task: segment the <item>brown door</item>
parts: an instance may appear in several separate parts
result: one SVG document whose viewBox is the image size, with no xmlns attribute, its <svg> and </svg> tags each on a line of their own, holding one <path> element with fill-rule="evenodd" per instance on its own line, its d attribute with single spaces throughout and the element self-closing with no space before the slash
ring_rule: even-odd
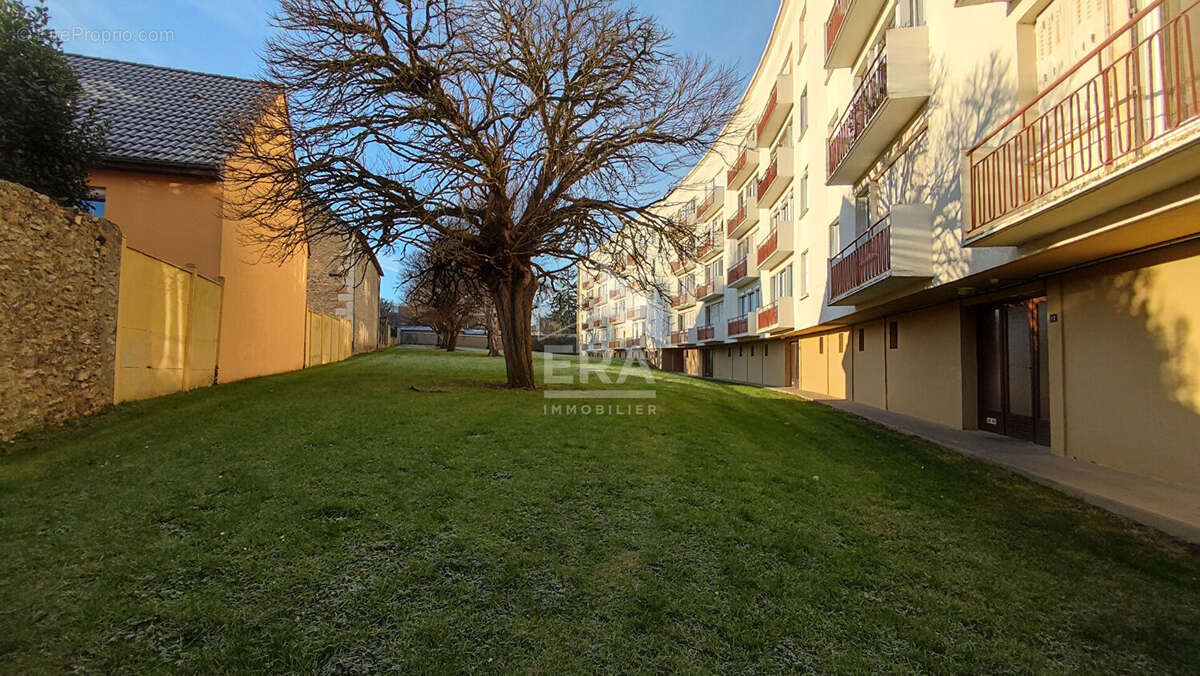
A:
<svg viewBox="0 0 1200 676">
<path fill-rule="evenodd" d="M 702 376 L 709 378 L 713 377 L 714 367 L 713 369 L 714 356 L 712 348 L 706 348 L 702 350 Z"/>
<path fill-rule="evenodd" d="M 1048 355 L 1043 343 L 1047 320 L 1045 298 L 988 306 L 981 309 L 978 316 L 979 382 L 979 427 L 985 430 L 1050 445 L 1049 408 Z"/>
<path fill-rule="evenodd" d="M 785 354 L 786 370 L 786 387 L 791 388 L 798 388 L 799 384 L 799 340 L 788 341 L 786 348 Z"/>
</svg>

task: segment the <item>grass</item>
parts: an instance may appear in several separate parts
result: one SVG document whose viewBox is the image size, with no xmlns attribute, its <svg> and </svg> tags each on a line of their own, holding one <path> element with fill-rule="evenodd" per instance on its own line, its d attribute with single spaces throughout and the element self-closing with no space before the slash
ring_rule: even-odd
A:
<svg viewBox="0 0 1200 676">
<path fill-rule="evenodd" d="M 1200 665 L 1200 558 L 1196 551 L 1002 471 L 832 410 L 763 390 L 657 374 L 654 416 L 545 415 L 542 393 L 502 391 L 503 363 L 480 354 L 394 349 L 328 366 L 126 405 L 68 428 L 40 432 L 9 445 L 0 460 L 0 665 L 3 672 L 290 671 L 692 671 L 1187 672 Z"/>
</svg>

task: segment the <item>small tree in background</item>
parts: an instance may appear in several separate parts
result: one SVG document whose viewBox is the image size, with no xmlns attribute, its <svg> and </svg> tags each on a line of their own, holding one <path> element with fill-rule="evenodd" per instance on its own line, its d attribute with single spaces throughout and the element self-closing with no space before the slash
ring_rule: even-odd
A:
<svg viewBox="0 0 1200 676">
<path fill-rule="evenodd" d="M 455 231 L 456 261 L 484 286 L 498 313 L 509 387 L 534 388 L 531 323 L 534 298 L 541 284 L 579 262 L 602 243 L 645 284 L 659 283 L 651 258 L 664 247 L 691 256 L 695 226 L 675 219 L 676 205 L 662 204 L 661 177 L 684 169 L 720 139 L 742 93 L 734 71 L 670 51 L 670 34 L 653 18 L 612 0 L 284 0 L 275 22 L 280 31 L 266 44 L 266 76 L 288 91 L 287 115 L 255 115 L 278 125 L 242 146 L 231 162 L 233 180 L 271 189 L 245 192 L 246 200 L 231 206 L 237 217 L 261 223 L 266 241 L 288 252 L 315 234 L 293 220 L 275 218 L 295 198 L 288 191 L 304 185 L 371 239 L 374 248 L 429 249 L 447 233 Z M 293 143 L 296 157 L 282 157 L 276 148 Z"/>
<path fill-rule="evenodd" d="M 0 178 L 20 184 L 50 197 L 63 206 L 80 208 L 88 197 L 87 177 L 103 147 L 103 127 L 91 111 L 79 111 L 79 101 L 82 91 L 76 75 L 63 58 L 59 38 L 47 27 L 48 13 L 44 6 L 29 8 L 15 0 L 0 0 L 0 89 L 6 99 L 0 109 Z"/>
<path fill-rule="evenodd" d="M 432 328 L 438 335 L 438 346 L 454 352 L 461 330 L 486 323 L 487 295 L 481 285 L 455 257 L 451 246 L 447 245 L 412 255 L 408 262 L 410 271 L 406 285 L 406 304 L 420 322 Z"/>
</svg>

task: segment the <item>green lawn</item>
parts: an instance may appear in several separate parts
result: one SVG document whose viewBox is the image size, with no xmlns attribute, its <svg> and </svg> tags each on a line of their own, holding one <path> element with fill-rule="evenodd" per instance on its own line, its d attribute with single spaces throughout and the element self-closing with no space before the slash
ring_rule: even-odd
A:
<svg viewBox="0 0 1200 676">
<path fill-rule="evenodd" d="M 1007 473 L 826 408 L 770 392 L 658 374 L 654 416 L 545 415 L 543 393 L 504 391 L 502 361 L 475 354 L 394 349 L 329 366 L 122 406 L 72 427 L 39 433 L 9 445 L 0 463 L 0 671 L 427 671 L 994 671 L 1187 672 L 1200 666 L 1200 555 L 1162 537 Z"/>
</svg>

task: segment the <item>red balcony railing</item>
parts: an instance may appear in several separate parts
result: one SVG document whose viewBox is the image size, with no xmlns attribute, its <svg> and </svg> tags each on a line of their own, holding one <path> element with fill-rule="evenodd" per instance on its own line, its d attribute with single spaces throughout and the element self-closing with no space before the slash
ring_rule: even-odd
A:
<svg viewBox="0 0 1200 676">
<path fill-rule="evenodd" d="M 762 265 L 766 259 L 776 251 L 778 247 L 778 230 L 773 227 L 768 236 L 757 248 L 757 264 Z"/>
<path fill-rule="evenodd" d="M 728 268 L 727 275 L 727 285 L 730 285 L 747 276 L 748 272 L 748 258 L 743 258 Z"/>
<path fill-rule="evenodd" d="M 847 109 L 835 126 L 827 146 L 827 157 L 828 169 L 831 174 L 848 155 L 850 150 L 864 132 L 876 113 L 887 99 L 887 69 L 886 50 L 878 57 L 856 90 Z"/>
<path fill-rule="evenodd" d="M 836 0 L 833 6 L 825 24 L 825 56 L 828 57 L 833 45 L 847 15 L 851 0 Z"/>
<path fill-rule="evenodd" d="M 773 302 L 757 310 L 756 317 L 758 327 L 765 327 L 772 326 L 778 323 L 779 310 L 778 306 L 778 302 Z"/>
<path fill-rule="evenodd" d="M 595 342 L 591 344 L 594 351 L 599 351 L 603 349 L 604 345 L 602 342 Z"/>
<path fill-rule="evenodd" d="M 670 304 L 673 308 L 682 306 L 688 304 L 691 300 L 692 296 L 690 292 L 683 291 L 673 296 L 670 301 Z"/>
<path fill-rule="evenodd" d="M 777 106 L 778 102 L 778 82 L 771 92 L 769 99 L 757 125 L 756 132 L 759 138 L 762 138 L 762 133 L 771 115 Z M 768 143 L 771 139 L 762 139 Z"/>
<path fill-rule="evenodd" d="M 614 349 L 621 347 L 622 343 L 620 340 L 610 340 L 608 343 L 608 347 Z"/>
<path fill-rule="evenodd" d="M 624 319 L 624 312 L 619 312 L 615 314 L 608 317 L 608 324 L 614 324 L 619 322 Z"/>
<path fill-rule="evenodd" d="M 727 223 L 727 235 L 732 236 L 735 231 L 745 222 L 748 216 L 749 212 L 746 205 L 742 204 L 736 213 Z"/>
<path fill-rule="evenodd" d="M 702 201 L 697 210 L 698 217 L 702 219 L 709 213 L 712 208 L 716 206 L 717 202 L 718 191 L 714 189 L 706 192 L 704 200 Z"/>
<path fill-rule="evenodd" d="M 712 280 L 700 285 L 696 289 L 696 298 L 703 298 L 715 292 L 716 285 L 715 284 L 715 280 Z"/>
<path fill-rule="evenodd" d="M 890 217 L 884 217 L 857 238 L 830 260 L 830 298 L 837 298 L 849 293 L 882 276 L 891 270 L 890 245 Z"/>
<path fill-rule="evenodd" d="M 749 321 L 749 315 L 742 315 L 727 321 L 727 335 L 732 336 L 749 333 L 750 328 Z"/>
<path fill-rule="evenodd" d="M 697 326 L 697 340 L 699 341 L 712 340 L 715 336 L 715 327 L 711 325 Z"/>
<path fill-rule="evenodd" d="M 697 257 L 702 259 L 714 251 L 716 247 L 720 246 L 720 240 L 716 233 L 709 233 L 703 237 L 697 248 Z"/>
<path fill-rule="evenodd" d="M 625 347 L 627 348 L 640 347 L 644 346 L 644 337 L 639 337 L 635 338 L 629 338 L 625 339 Z"/>
<path fill-rule="evenodd" d="M 582 320 L 581 323 L 581 329 L 585 330 L 589 329 L 590 325 L 590 324 L 589 320 Z"/>
<path fill-rule="evenodd" d="M 669 262 L 672 273 L 678 273 L 683 267 L 683 262 L 680 260 L 673 260 Z"/>
<path fill-rule="evenodd" d="M 973 228 L 980 228 L 1060 188 L 1067 187 L 1107 168 L 1126 156 L 1136 158 L 1139 151 L 1158 138 L 1200 118 L 1200 47 L 1197 30 L 1200 25 L 1200 3 L 1193 3 L 1176 15 L 1162 18 L 1158 12 L 1170 6 L 1158 0 L 1140 12 L 971 149 L 971 208 Z M 1089 74 L 1081 84 L 1081 74 Z"/>
<path fill-rule="evenodd" d="M 672 331 L 670 335 L 670 343 L 676 345 L 686 342 L 687 331 Z"/>
<path fill-rule="evenodd" d="M 592 284 L 592 280 L 583 280 L 581 284 L 581 289 L 586 290 L 590 288 Z"/>
<path fill-rule="evenodd" d="M 750 157 L 750 153 L 758 151 L 754 144 L 751 143 L 742 149 L 736 161 L 731 169 L 727 171 L 727 186 L 733 187 L 736 176 L 744 169 Z"/>
<path fill-rule="evenodd" d="M 758 181 L 756 189 L 756 196 L 760 201 L 767 190 L 778 176 L 778 157 L 773 155 L 770 163 L 763 177 Z"/>
</svg>

